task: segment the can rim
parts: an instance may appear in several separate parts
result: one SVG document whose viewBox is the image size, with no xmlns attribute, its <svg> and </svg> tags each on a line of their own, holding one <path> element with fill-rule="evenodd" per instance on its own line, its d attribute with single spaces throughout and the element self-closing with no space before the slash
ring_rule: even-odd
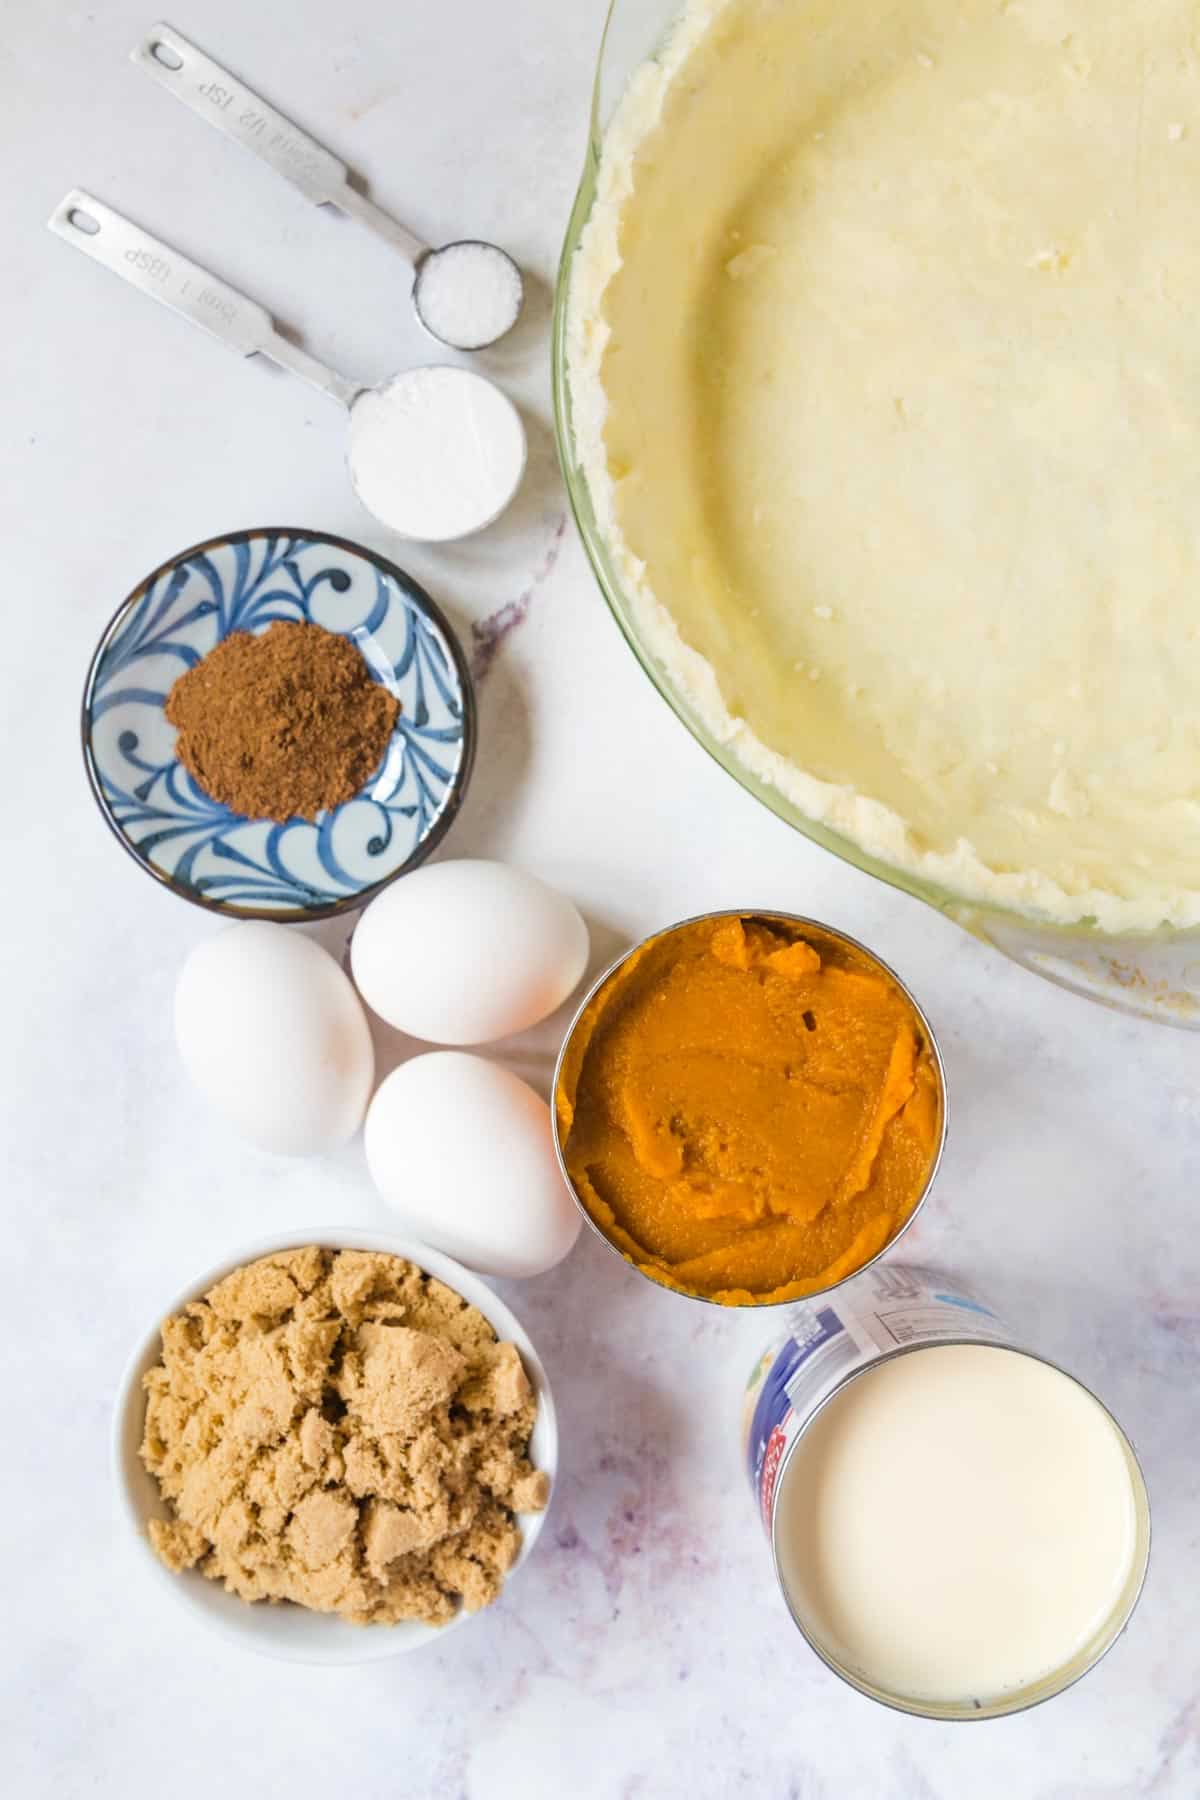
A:
<svg viewBox="0 0 1200 1800">
<path fill-rule="evenodd" d="M 1131 1438 L 1106 1404 L 1088 1384 L 1055 1360 L 1000 1336 L 956 1335 L 896 1346 L 844 1373 L 808 1414 L 787 1449 L 777 1472 L 771 1503 L 770 1540 L 773 1575 L 792 1622 L 811 1651 L 841 1681 L 867 1699 L 902 1714 L 948 1724 L 964 1724 L 1020 1715 L 1070 1690 L 1104 1660 L 1128 1628 L 1140 1602 L 1148 1575 L 1153 1531 L 1149 1492 L 1141 1462 Z M 1131 1593 L 1111 1617 L 1120 1621 L 1107 1637 L 1102 1628 L 1097 1634 L 1098 1648 L 1065 1680 L 1029 1698 L 1021 1698 L 1040 1683 L 1030 1683 L 1010 1696 L 1013 1703 L 976 1701 L 972 1706 L 904 1700 L 855 1677 L 818 1644 L 805 1625 L 783 1579 L 779 1561 L 777 1525 L 780 1499 L 792 1457 L 814 1422 L 837 1396 L 860 1377 L 901 1357 L 935 1349 L 956 1347 L 996 1348 L 1043 1364 L 1066 1378 L 1092 1399 L 1112 1425 L 1130 1463 L 1137 1525 L 1136 1559 L 1141 1561 Z M 1054 1682 L 1052 1675 L 1041 1678 L 1043 1682 Z"/>
<path fill-rule="evenodd" d="M 560 1173 L 586 1225 L 606 1248 L 636 1274 L 662 1292 L 724 1311 L 768 1311 L 777 1307 L 812 1301 L 833 1294 L 892 1252 L 922 1212 L 941 1167 L 949 1130 L 949 1096 L 945 1066 L 937 1036 L 924 1010 L 902 978 L 883 958 L 851 934 L 817 919 L 774 907 L 722 908 L 693 915 L 649 933 L 619 954 L 593 981 L 574 1012 L 555 1061 L 551 1085 L 551 1116 L 553 1143 Z M 566 1057 L 586 1010 L 605 985 L 643 948 L 692 925 L 731 918 L 781 921 L 822 933 L 866 957 L 894 983 L 914 1012 L 924 1032 L 937 1076 L 940 1105 L 940 1133 L 921 1193 L 899 1230 L 868 1260 L 836 1282 L 792 1298 L 731 1304 L 660 1281 L 625 1254 L 601 1229 L 580 1196 L 566 1162 L 557 1102 L 561 1074 Z"/>
</svg>

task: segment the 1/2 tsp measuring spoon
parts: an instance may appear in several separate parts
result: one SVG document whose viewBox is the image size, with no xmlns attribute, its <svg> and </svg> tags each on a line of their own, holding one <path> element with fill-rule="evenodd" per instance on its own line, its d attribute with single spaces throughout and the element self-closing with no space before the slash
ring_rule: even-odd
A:
<svg viewBox="0 0 1200 1800">
<path fill-rule="evenodd" d="M 361 501 L 385 525 L 404 538 L 428 542 L 451 541 L 477 532 L 498 518 L 515 495 L 524 473 L 527 451 L 525 431 L 517 408 L 495 385 L 470 369 L 443 365 L 408 370 L 373 388 L 345 378 L 281 335 L 267 310 L 78 188 L 66 196 L 47 222 L 54 233 L 244 356 L 261 354 L 341 403 L 350 413 L 349 473 Z"/>
<path fill-rule="evenodd" d="M 348 167 L 222 66 L 165 23 L 160 23 L 133 49 L 132 60 L 216 128 L 259 157 L 318 205 L 331 205 L 372 229 L 403 256 L 414 272 L 412 296 L 418 318 L 431 335 L 455 350 L 478 350 L 496 342 L 515 325 L 523 304 L 524 284 L 518 265 L 499 247 L 480 240 L 460 240 L 433 250 L 352 185 Z"/>
</svg>

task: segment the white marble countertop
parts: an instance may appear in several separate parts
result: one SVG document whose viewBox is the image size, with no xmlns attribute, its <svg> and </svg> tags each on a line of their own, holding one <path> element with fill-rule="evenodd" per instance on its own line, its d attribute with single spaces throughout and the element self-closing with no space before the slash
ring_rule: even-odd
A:
<svg viewBox="0 0 1200 1800">
<path fill-rule="evenodd" d="M 535 276 L 528 328 L 487 362 L 528 409 L 532 475 L 511 517 L 477 542 L 439 552 L 400 549 L 356 505 L 342 470 L 343 422 L 332 405 L 259 362 L 239 362 L 51 238 L 43 220 L 70 185 L 85 185 L 271 305 L 313 350 L 371 378 L 430 355 L 409 316 L 402 268 L 350 222 L 320 214 L 179 107 L 127 62 L 152 14 L 132 0 L 9 0 L 3 41 L 5 466 L 4 837 L 5 1478 L 4 1789 L 15 1797 L 244 1794 L 498 1800 L 754 1795 L 776 1800 L 1108 1800 L 1200 1792 L 1200 1479 L 1196 1395 L 1200 1385 L 1200 1039 L 1124 1020 L 1041 985 L 921 906 L 834 862 L 761 810 L 704 756 L 649 688 L 599 598 L 566 513 L 552 452 L 546 343 L 550 283 L 580 159 L 602 0 L 338 0 L 180 0 L 171 21 L 258 84 L 370 178 L 378 198 L 431 240 L 480 233 L 506 244 Z M 112 1504 L 106 1450 L 112 1392 L 130 1345 L 171 1293 L 243 1241 L 302 1224 L 386 1225 L 356 1144 L 328 1162 L 281 1164 L 230 1141 L 186 1086 L 169 1037 L 171 987 L 183 955 L 214 923 L 151 884 L 115 847 L 89 799 L 78 752 L 79 684 L 99 629 L 126 591 L 164 556 L 225 528 L 280 522 L 330 529 L 398 555 L 448 608 L 481 674 L 482 749 L 472 791 L 447 849 L 523 862 L 575 894 L 594 927 L 596 963 L 645 930 L 718 903 L 794 906 L 850 928 L 896 964 L 940 1026 L 954 1104 L 948 1160 L 910 1247 L 970 1273 L 1030 1341 L 1096 1385 L 1139 1444 L 1153 1497 L 1156 1542 L 1145 1600 L 1128 1635 L 1080 1688 L 1033 1714 L 968 1730 L 909 1720 L 870 1705 L 827 1675 L 790 1629 L 751 1510 L 738 1453 L 738 1394 L 771 1321 L 692 1307 L 635 1279 L 586 1236 L 563 1269 L 506 1292 L 544 1351 L 564 1418 L 562 1477 L 544 1547 L 497 1607 L 431 1653 L 334 1673 L 261 1661 L 211 1639 L 142 1580 Z M 544 1083 L 560 1019 L 507 1059 Z"/>
</svg>

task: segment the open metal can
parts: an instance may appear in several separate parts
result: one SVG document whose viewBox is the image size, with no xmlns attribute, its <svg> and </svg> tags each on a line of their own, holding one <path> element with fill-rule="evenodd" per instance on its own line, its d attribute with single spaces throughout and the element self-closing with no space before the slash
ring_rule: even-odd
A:
<svg viewBox="0 0 1200 1800">
<path fill-rule="evenodd" d="M 721 1304 L 710 1296 L 658 1280 L 653 1268 L 637 1261 L 618 1246 L 594 1216 L 573 1178 L 568 1158 L 568 1142 L 574 1097 L 576 1046 L 588 1018 L 630 963 L 648 949 L 698 925 L 732 920 L 789 926 L 849 950 L 893 986 L 911 1011 L 929 1055 L 938 1093 L 936 1139 L 920 1191 L 900 1226 L 882 1246 L 855 1269 L 827 1285 L 813 1288 L 807 1299 L 830 1293 L 889 1255 L 920 1214 L 937 1177 L 945 1149 L 948 1124 L 947 1075 L 934 1029 L 921 1006 L 898 974 L 869 947 L 842 930 L 806 916 L 774 908 L 753 908 L 721 909 L 687 918 L 652 933 L 626 950 L 598 976 L 578 1006 L 564 1038 L 553 1074 L 551 1106 L 554 1142 L 560 1172 L 589 1229 L 618 1257 L 645 1279 L 681 1297 L 710 1305 Z M 739 1307 L 796 1305 L 795 1298 L 738 1302 Z"/>
<path fill-rule="evenodd" d="M 925 1266 L 891 1263 L 875 1266 L 832 1294 L 792 1305 L 786 1337 L 777 1338 L 757 1361 L 746 1390 L 743 1414 L 743 1451 L 754 1500 L 771 1547 L 776 1577 L 794 1622 L 810 1646 L 832 1671 L 866 1696 L 902 1712 L 941 1720 L 980 1719 L 1023 1711 L 1064 1691 L 1096 1665 L 1124 1630 L 1141 1596 L 1150 1551 L 1150 1512 L 1143 1474 L 1127 1435 L 1095 1395 L 1066 1370 L 1016 1342 L 1013 1333 L 966 1284 Z M 890 1690 L 829 1646 L 784 1577 L 780 1543 L 781 1502 L 791 1472 L 802 1474 L 797 1448 L 832 1401 L 862 1376 L 895 1359 L 935 1347 L 980 1345 L 1034 1360 L 1063 1375 L 1102 1409 L 1123 1449 L 1134 1504 L 1133 1553 L 1121 1590 L 1084 1644 L 1060 1666 L 1018 1688 L 951 1701 L 920 1699 Z"/>
</svg>

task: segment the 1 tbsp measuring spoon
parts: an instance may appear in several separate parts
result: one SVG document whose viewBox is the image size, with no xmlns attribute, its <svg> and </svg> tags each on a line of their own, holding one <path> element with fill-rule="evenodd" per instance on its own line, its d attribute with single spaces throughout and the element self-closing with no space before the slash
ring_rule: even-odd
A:
<svg viewBox="0 0 1200 1800">
<path fill-rule="evenodd" d="M 66 196 L 49 219 L 49 229 L 133 285 L 245 356 L 262 354 L 342 404 L 350 413 L 349 473 L 361 501 L 381 522 L 402 537 L 428 542 L 452 541 L 483 529 L 503 512 L 521 484 L 527 453 L 525 430 L 516 407 L 494 384 L 470 369 L 445 365 L 411 369 L 373 388 L 344 377 L 281 335 L 267 310 L 78 188 Z"/>
<path fill-rule="evenodd" d="M 417 316 L 427 331 L 450 348 L 479 350 L 497 341 L 515 325 L 523 304 L 524 284 L 518 265 L 498 246 L 475 239 L 461 240 L 431 249 L 351 184 L 348 167 L 232 74 L 164 22 L 153 27 L 132 53 L 132 60 L 217 129 L 259 157 L 317 205 L 331 205 L 372 229 L 404 257 L 413 271 L 412 297 Z"/>
</svg>

